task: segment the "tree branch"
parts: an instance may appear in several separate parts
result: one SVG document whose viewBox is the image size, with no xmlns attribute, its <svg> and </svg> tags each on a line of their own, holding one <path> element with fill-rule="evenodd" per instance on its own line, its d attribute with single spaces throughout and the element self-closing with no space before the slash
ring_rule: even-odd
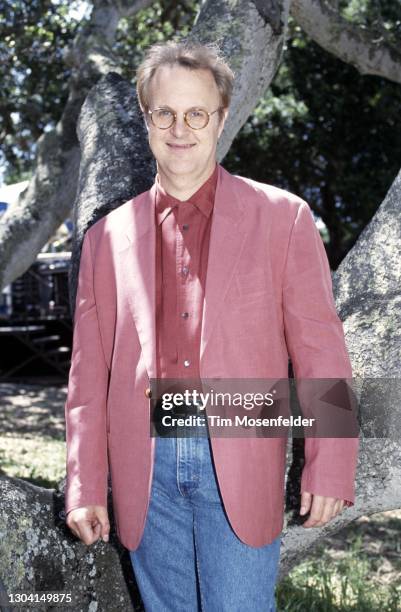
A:
<svg viewBox="0 0 401 612">
<path fill-rule="evenodd" d="M 70 213 L 75 199 L 80 159 L 79 143 L 76 134 L 76 125 L 81 107 L 89 90 L 100 78 L 111 71 L 120 72 L 118 61 L 114 56 L 111 47 L 120 18 L 126 14 L 131 14 L 151 4 L 153 0 L 122 1 L 94 0 L 94 5 L 89 21 L 77 35 L 64 60 L 73 68 L 69 86 L 69 96 L 60 120 L 53 130 L 44 133 L 37 141 L 36 169 L 26 189 L 20 195 L 18 203 L 9 209 L 2 217 L 0 229 L 0 289 L 22 274 L 31 264 L 38 253 Z"/>
<path fill-rule="evenodd" d="M 272 0 L 266 3 L 262 0 L 208 0 L 203 3 L 201 11 L 192 31 L 190 37 L 205 42 L 218 42 L 235 74 L 235 86 L 229 114 L 218 148 L 218 160 L 222 160 L 229 149 L 233 140 L 270 84 L 280 63 L 281 59 L 287 26 L 290 0 Z"/>
<path fill-rule="evenodd" d="M 401 52 L 382 35 L 377 38 L 374 33 L 343 18 L 336 9 L 325 0 L 292 0 L 290 11 L 292 16 L 298 24 L 317 44 L 343 61 L 354 66 L 361 74 L 377 75 L 401 84 Z"/>
<path fill-rule="evenodd" d="M 75 232 L 73 244 L 70 291 L 70 303 L 74 304 L 79 266 L 80 252 L 83 235 L 90 224 L 137 193 L 139 188 L 148 189 L 153 181 L 155 171 L 148 150 L 147 134 L 143 128 L 143 119 L 132 93 L 132 100 L 129 93 L 129 84 L 115 75 L 109 74 L 94 86 L 87 97 L 80 113 L 77 129 L 82 153 L 79 182 L 75 204 Z M 275 0 L 267 7 L 261 2 L 250 0 L 208 0 L 203 3 L 195 25 L 188 38 L 205 43 L 217 41 L 236 74 L 235 88 L 229 116 L 219 143 L 218 156 L 221 160 L 229 148 L 234 137 L 253 109 L 273 77 L 281 57 L 288 15 L 288 0 Z"/>
</svg>

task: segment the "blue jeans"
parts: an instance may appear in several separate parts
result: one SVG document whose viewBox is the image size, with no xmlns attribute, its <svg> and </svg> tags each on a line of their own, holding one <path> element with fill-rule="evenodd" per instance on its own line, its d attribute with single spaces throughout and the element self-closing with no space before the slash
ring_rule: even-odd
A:
<svg viewBox="0 0 401 612">
<path fill-rule="evenodd" d="M 205 428 L 199 427 L 192 430 L 199 433 L 195 437 L 171 438 L 156 438 L 154 471 L 150 503 L 143 536 L 138 548 L 129 554 L 146 612 L 264 612 L 276 612 L 274 596 L 281 542 L 281 534 L 270 544 L 257 548 L 246 545 L 236 536 L 229 523 L 223 507 L 214 469 L 209 438 L 205 436 Z"/>
</svg>

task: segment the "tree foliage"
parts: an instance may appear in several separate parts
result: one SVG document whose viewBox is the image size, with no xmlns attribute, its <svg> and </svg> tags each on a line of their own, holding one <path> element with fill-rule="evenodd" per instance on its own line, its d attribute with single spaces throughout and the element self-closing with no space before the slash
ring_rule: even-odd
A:
<svg viewBox="0 0 401 612">
<path fill-rule="evenodd" d="M 398 85 L 378 77 L 362 76 L 353 68 L 325 52 L 312 41 L 292 21 L 283 62 L 269 90 L 237 137 L 225 161 L 227 168 L 238 173 L 245 173 L 256 180 L 272 183 L 294 192 L 307 200 L 316 214 L 327 226 L 325 240 L 331 265 L 336 268 L 374 214 L 398 171 L 401 157 L 400 124 L 401 89 Z"/>
<path fill-rule="evenodd" d="M 224 163 L 229 170 L 289 189 L 307 200 L 326 226 L 325 238 L 331 266 L 336 268 L 374 213 L 398 170 L 401 145 L 397 136 L 400 125 L 399 111 L 401 94 L 399 86 L 380 77 L 362 76 L 352 67 L 335 58 L 309 39 L 290 18 L 289 32 L 284 59 L 270 88 L 238 135 Z M 43 132 L 55 126 L 61 115 L 68 95 L 68 84 L 71 73 L 68 50 L 83 25 L 70 12 L 75 3 L 64 0 L 22 1 L 0 0 L 0 11 L 4 16 L 0 31 L 0 74 L 3 86 L 0 91 L 0 131 L 6 183 L 27 178 L 35 164 L 36 141 Z M 120 18 L 116 39 L 110 51 L 118 60 L 122 75 L 134 84 L 136 67 L 147 47 L 156 42 L 187 35 L 191 29 L 201 3 L 195 0 L 159 0 L 133 16 Z M 396 43 L 401 38 L 401 6 L 391 0 L 331 0 L 345 17 Z"/>
<path fill-rule="evenodd" d="M 69 93 L 68 81 L 71 75 L 68 56 L 69 47 L 86 18 L 79 21 L 71 11 L 75 3 L 67 0 L 23 0 L 17 3 L 12 0 L 0 0 L 0 14 L 3 18 L 0 25 L 0 78 L 2 85 L 0 89 L 0 141 L 3 147 L 0 161 L 5 169 L 5 179 L 8 184 L 28 178 L 35 162 L 36 142 L 43 132 L 55 126 L 62 113 Z M 118 57 L 124 77 L 134 80 L 135 68 L 143 54 L 145 48 L 153 43 L 169 39 L 177 33 L 184 35 L 191 29 L 199 4 L 193 0 L 177 0 L 173 2 L 162 0 L 130 17 L 120 19 L 117 38 L 112 50 Z"/>
<path fill-rule="evenodd" d="M 30 174 L 34 163 L 35 143 L 42 133 L 59 119 L 68 96 L 68 82 L 70 70 L 64 59 L 64 55 L 80 24 L 68 16 L 70 3 L 66 0 L 60 0 L 56 3 L 51 0 L 33 0 L 16 2 L 12 0 L 0 0 L 0 80 L 0 137 L 2 158 L 0 160 L 6 167 L 7 182 L 11 183 L 15 180 L 21 180 Z"/>
</svg>

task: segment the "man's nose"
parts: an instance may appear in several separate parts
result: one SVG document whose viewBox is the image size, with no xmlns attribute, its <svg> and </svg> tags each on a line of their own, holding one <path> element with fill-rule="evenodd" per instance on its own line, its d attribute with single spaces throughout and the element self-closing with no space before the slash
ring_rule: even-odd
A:
<svg viewBox="0 0 401 612">
<path fill-rule="evenodd" d="M 182 113 L 177 113 L 176 119 L 171 128 L 171 132 L 175 137 L 179 138 L 185 135 L 189 128 L 186 123 L 184 119 L 184 114 Z"/>
</svg>

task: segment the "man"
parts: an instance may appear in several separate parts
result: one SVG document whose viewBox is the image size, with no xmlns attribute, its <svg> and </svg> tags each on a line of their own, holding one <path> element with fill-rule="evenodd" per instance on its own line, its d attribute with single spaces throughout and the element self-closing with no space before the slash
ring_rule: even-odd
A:
<svg viewBox="0 0 401 612">
<path fill-rule="evenodd" d="M 275 611 L 274 593 L 283 520 L 286 437 L 217 437 L 204 435 L 204 426 L 194 427 L 192 436 L 152 437 L 150 433 L 150 379 L 286 379 L 290 355 L 296 378 L 350 378 L 352 374 L 341 323 L 335 311 L 328 260 L 308 205 L 292 193 L 227 173 L 216 161 L 216 147 L 228 113 L 234 75 L 213 47 L 176 43 L 152 46 L 138 70 L 137 90 L 158 172 L 153 187 L 102 218 L 86 232 L 82 249 L 74 323 L 74 342 L 66 406 L 67 446 L 66 510 L 68 527 L 86 544 L 108 539 L 107 478 L 110 469 L 114 513 L 118 538 L 128 549 L 146 610 Z M 307 438 L 301 485 L 301 514 L 310 513 L 304 528 L 324 526 L 353 501 L 358 438 Z M 190 414 L 194 407 L 187 404 L 182 412 Z"/>
</svg>

